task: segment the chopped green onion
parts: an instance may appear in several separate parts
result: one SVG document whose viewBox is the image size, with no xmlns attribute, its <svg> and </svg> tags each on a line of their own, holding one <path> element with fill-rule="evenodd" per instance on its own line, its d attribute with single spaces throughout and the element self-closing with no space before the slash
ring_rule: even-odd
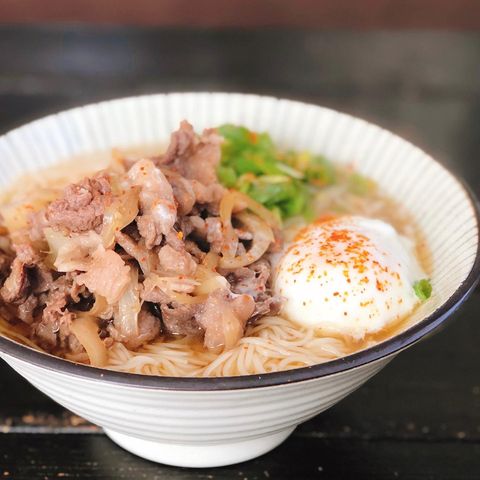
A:
<svg viewBox="0 0 480 480">
<path fill-rule="evenodd" d="M 288 175 L 294 178 L 299 179 L 303 179 L 305 175 L 301 172 L 284 163 L 280 162 L 277 165 L 279 169 Z"/>
<path fill-rule="evenodd" d="M 231 167 L 220 165 L 217 171 L 218 177 L 221 183 L 225 186 L 229 188 L 234 187 L 236 183 L 237 179 L 237 176 L 235 170 Z"/>
<path fill-rule="evenodd" d="M 430 298 L 432 291 L 432 287 L 429 279 L 422 279 L 414 283 L 413 288 L 417 297 L 422 301 L 424 301 Z"/>
<path fill-rule="evenodd" d="M 360 196 L 364 196 L 374 191 L 375 187 L 375 182 L 368 178 L 356 172 L 351 174 L 348 180 L 348 187 L 350 192 Z"/>
<path fill-rule="evenodd" d="M 311 185 L 316 186 L 322 186 L 329 185 L 335 182 L 335 170 L 332 164 L 322 156 L 314 156 L 304 152 L 281 152 L 274 144 L 270 136 L 266 133 L 259 133 L 253 132 L 244 127 L 227 124 L 218 127 L 218 131 L 224 138 L 221 164 L 218 168 L 218 176 L 221 183 L 229 188 L 235 188 L 249 196 L 284 218 L 299 215 L 311 218 L 313 214 Z"/>
<path fill-rule="evenodd" d="M 336 179 L 336 172 L 334 167 L 332 163 L 328 161 L 325 157 L 321 156 L 312 157 L 308 166 L 305 171 L 306 178 L 313 184 L 317 186 L 325 186 L 330 185 L 335 183 Z"/>
</svg>

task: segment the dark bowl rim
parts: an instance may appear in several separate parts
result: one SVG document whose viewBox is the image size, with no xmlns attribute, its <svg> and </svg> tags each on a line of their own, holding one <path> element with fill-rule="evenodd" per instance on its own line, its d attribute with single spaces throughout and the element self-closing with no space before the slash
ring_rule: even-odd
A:
<svg viewBox="0 0 480 480">
<path fill-rule="evenodd" d="M 461 179 L 442 164 L 444 170 L 459 183 L 465 192 L 475 215 L 477 230 L 477 249 L 473 265 L 468 275 L 451 296 L 438 308 L 428 316 L 398 335 L 359 352 L 323 363 L 291 370 L 254 375 L 248 375 L 232 377 L 210 377 L 206 378 L 153 376 L 115 371 L 76 363 L 37 350 L 0 335 L 0 352 L 19 360 L 45 369 L 90 380 L 106 382 L 113 385 L 146 389 L 203 392 L 237 390 L 278 386 L 316 379 L 343 372 L 371 363 L 394 354 L 414 344 L 427 334 L 438 327 L 462 305 L 472 293 L 480 278 L 480 206 L 470 187 Z M 112 99 L 102 103 L 108 103 L 119 99 Z M 438 163 L 434 158 L 429 155 L 430 160 Z M 412 147 L 419 148 L 405 140 Z M 276 98 L 259 95 L 264 98 Z M 293 100 L 297 103 L 306 103 Z M 30 124 L 24 124 L 21 128 Z"/>
</svg>

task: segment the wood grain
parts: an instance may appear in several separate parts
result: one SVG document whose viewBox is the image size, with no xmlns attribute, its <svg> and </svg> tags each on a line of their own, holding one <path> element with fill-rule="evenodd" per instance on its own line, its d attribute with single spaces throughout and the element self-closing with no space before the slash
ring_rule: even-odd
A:
<svg viewBox="0 0 480 480">
<path fill-rule="evenodd" d="M 44 114 L 94 101 L 135 94 L 180 90 L 233 90 L 271 94 L 316 102 L 378 122 L 425 148 L 468 181 L 480 195 L 480 142 L 477 129 L 480 116 L 480 35 L 475 33 L 391 32 L 323 32 L 283 30 L 221 31 L 123 28 L 61 27 L 40 28 L 0 26 L 0 133 Z M 327 412 L 301 426 L 285 444 L 268 455 L 242 465 L 212 470 L 187 470 L 156 465 L 127 454 L 104 437 L 100 429 L 69 413 L 32 387 L 0 361 L 0 479 L 29 480 L 66 478 L 91 479 L 296 479 L 300 478 L 351 479 L 478 479 L 480 470 L 480 290 L 465 306 L 443 330 L 404 353 L 358 391 Z"/>
<path fill-rule="evenodd" d="M 3 0 L 0 4 L 0 18 L 2 22 L 27 23 L 50 22 L 80 22 L 98 24 L 117 24 L 186 27 L 249 27 L 352 28 L 370 29 L 375 28 L 406 28 L 475 29 L 480 26 L 480 3 L 474 0 L 388 0 L 294 0 L 138 0 L 134 2 L 127 0 L 80 0 L 69 2 L 61 0 Z"/>
<path fill-rule="evenodd" d="M 477 480 L 480 469 L 480 445 L 473 443 L 451 442 L 431 442 L 427 444 L 417 441 L 408 442 L 388 441 L 381 442 L 345 439 L 315 439 L 308 442 L 295 435 L 274 451 L 258 459 L 238 465 L 213 469 L 185 469 L 157 465 L 134 456 L 113 445 L 109 439 L 102 435 L 16 435 L 0 436 L 0 478 L 20 480 L 51 480 L 61 478 L 112 480 L 140 479 L 159 480 L 255 480 L 317 479 L 342 480 L 353 478 L 357 480 L 412 479 L 419 480 L 431 479 L 440 480 Z M 19 449 L 23 453 L 19 462 Z"/>
</svg>

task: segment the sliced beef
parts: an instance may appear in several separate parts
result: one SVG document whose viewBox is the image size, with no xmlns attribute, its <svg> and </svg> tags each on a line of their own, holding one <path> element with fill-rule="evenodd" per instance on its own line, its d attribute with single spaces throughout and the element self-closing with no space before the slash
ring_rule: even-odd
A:
<svg viewBox="0 0 480 480">
<path fill-rule="evenodd" d="M 16 258 L 26 266 L 31 267 L 35 266 L 36 264 L 40 262 L 40 257 L 39 255 L 30 244 L 24 243 L 26 244 L 22 244 L 14 245 L 13 247 L 16 254 Z"/>
<path fill-rule="evenodd" d="M 193 276 L 197 268 L 197 264 L 189 253 L 185 249 L 177 250 L 168 245 L 161 247 L 158 254 L 160 263 L 160 269 L 170 274 L 174 274 L 188 276 Z"/>
<path fill-rule="evenodd" d="M 141 299 L 147 302 L 151 302 L 157 304 L 163 304 L 171 302 L 172 300 L 167 292 L 157 287 L 157 286 L 150 282 L 148 278 L 144 281 L 144 288 L 141 294 Z"/>
<path fill-rule="evenodd" d="M 155 316 L 145 308 L 142 308 L 139 313 L 138 318 L 138 335 L 134 336 L 132 335 L 127 338 L 126 336 L 122 335 L 117 331 L 111 322 L 107 327 L 107 331 L 113 340 L 123 343 L 130 349 L 134 350 L 158 337 L 161 331 L 161 324 L 160 319 Z"/>
<path fill-rule="evenodd" d="M 179 251 L 184 250 L 184 243 L 183 236 L 184 238 L 183 232 L 173 229 L 165 236 L 165 240 L 166 244 Z"/>
<path fill-rule="evenodd" d="M 257 317 L 263 315 L 273 315 L 279 313 L 281 306 L 281 298 L 276 296 L 272 296 L 268 285 L 271 273 L 271 267 L 269 262 L 265 259 L 261 259 L 247 267 L 238 268 L 233 270 L 223 270 L 222 273 L 228 280 L 234 293 L 251 295 L 255 302 L 255 308 L 253 316 Z"/>
<path fill-rule="evenodd" d="M 204 345 L 210 349 L 215 349 L 221 347 L 229 349 L 235 346 L 238 341 L 243 335 L 246 323 L 253 313 L 255 307 L 255 303 L 252 297 L 248 295 L 240 295 L 232 297 L 228 290 L 217 290 L 208 296 L 207 300 L 199 314 L 195 317 L 200 326 L 205 330 Z"/>
<path fill-rule="evenodd" d="M 218 135 L 214 129 L 206 129 L 200 137 L 194 147 L 190 156 L 184 160 L 182 167 L 186 178 L 197 181 L 206 186 L 214 184 L 218 184 L 216 169 L 221 159 L 221 149 L 222 137 Z"/>
<path fill-rule="evenodd" d="M 203 184 L 199 181 L 195 179 L 191 181 L 192 188 L 195 194 L 196 201 L 201 204 L 209 204 L 209 211 L 213 214 L 218 214 L 218 205 L 226 191 L 224 187 L 218 183 L 214 183 L 207 185 Z"/>
<path fill-rule="evenodd" d="M 79 274 L 76 278 L 76 282 L 81 285 L 85 285 L 91 293 L 100 295 L 106 299 L 108 304 L 113 305 L 119 300 L 130 281 L 130 269 L 116 252 L 112 250 L 106 250 L 100 247 L 93 253 L 91 262 L 88 267 L 88 270 L 84 273 Z"/>
<path fill-rule="evenodd" d="M 177 204 L 178 214 L 182 216 L 189 214 L 196 202 L 196 198 L 194 190 L 190 181 L 176 172 L 168 168 L 161 169 L 172 186 L 172 188 L 174 197 Z"/>
<path fill-rule="evenodd" d="M 115 237 L 117 242 L 129 256 L 137 261 L 144 274 L 148 275 L 152 270 L 157 268 L 158 264 L 158 259 L 154 252 L 146 248 L 145 243 L 143 239 L 136 241 L 129 236 L 121 232 L 117 232 Z"/>
<path fill-rule="evenodd" d="M 91 178 L 85 178 L 80 182 L 66 187 L 61 198 L 53 202 L 47 207 L 45 217 L 49 225 L 56 229 L 64 230 L 68 232 L 83 232 L 96 229 L 102 224 L 105 208 L 111 203 L 111 189 L 108 175 L 104 173 L 100 173 Z M 41 220 L 41 216 L 38 221 L 33 221 L 34 227 L 38 228 L 37 222 Z"/>
<path fill-rule="evenodd" d="M 39 303 L 38 297 L 31 293 L 25 300 L 25 301 L 19 304 L 17 308 L 17 317 L 24 322 L 28 324 L 32 324 L 34 320 L 34 315 Z"/>
<path fill-rule="evenodd" d="M 180 236 L 182 240 L 186 239 L 194 230 L 194 226 L 192 224 L 190 220 L 191 217 L 187 216 L 183 216 L 178 219 L 178 223 L 179 231 L 182 233 L 176 234 Z"/>
<path fill-rule="evenodd" d="M 30 285 L 27 273 L 27 267 L 22 261 L 17 258 L 16 257 L 11 266 L 11 271 L 0 291 L 0 294 L 3 300 L 7 303 L 22 303 L 27 298 Z"/>
<path fill-rule="evenodd" d="M 207 232 L 206 230 L 205 219 L 198 215 L 192 215 L 188 217 L 187 216 L 188 221 L 192 227 L 195 232 L 199 235 L 204 238 L 206 238 Z"/>
<path fill-rule="evenodd" d="M 80 353 L 83 349 L 75 337 L 70 331 L 70 324 L 75 319 L 75 314 L 67 309 L 68 304 L 73 300 L 78 300 L 79 296 L 78 286 L 75 286 L 74 275 L 63 275 L 54 281 L 45 299 L 45 306 L 40 320 L 32 325 L 32 330 L 33 338 L 39 342 L 42 347 L 48 350 L 52 350 L 56 348 L 62 348 L 67 350 L 72 353 Z"/>
<path fill-rule="evenodd" d="M 157 227 L 152 215 L 147 214 L 137 217 L 136 221 L 138 230 L 142 236 L 145 240 L 146 245 L 150 248 L 161 243 L 162 239 L 162 234 L 158 231 Z"/>
<path fill-rule="evenodd" d="M 175 300 L 175 293 L 188 294 L 193 292 L 197 283 L 196 281 L 183 275 L 179 276 L 171 276 L 161 277 L 154 275 L 145 278 L 143 285 L 143 290 L 141 293 L 141 298 L 146 301 L 154 303 L 169 303 Z"/>
<path fill-rule="evenodd" d="M 129 345 L 128 343 L 129 348 L 135 349 L 142 345 L 151 341 L 155 339 L 160 333 L 161 327 L 160 320 L 147 310 L 142 309 L 139 314 L 138 321 L 139 333 L 137 338 L 130 340 Z"/>
<path fill-rule="evenodd" d="M 40 260 L 39 256 L 34 250 L 31 245 L 25 244 L 14 245 L 16 256 L 11 265 L 10 273 L 0 291 L 0 295 L 5 302 L 17 304 L 23 303 L 29 295 L 31 288 L 30 270 L 34 269 Z"/>
<path fill-rule="evenodd" d="M 264 293 L 267 289 L 267 283 L 270 277 L 271 269 L 269 262 L 264 259 L 260 259 L 247 267 L 243 267 L 231 270 L 222 270 L 221 273 L 226 277 L 230 284 L 233 292 L 239 294 L 247 294 L 256 299 L 259 294 Z"/>
<path fill-rule="evenodd" d="M 252 315 L 253 320 L 261 316 L 270 315 L 275 315 L 279 313 L 281 309 L 282 303 L 282 298 L 278 296 L 272 296 L 268 293 L 263 293 L 258 295 L 255 301 L 255 309 Z"/>
<path fill-rule="evenodd" d="M 134 187 L 138 193 L 139 215 L 115 234 L 115 244 L 107 249 L 100 234 L 104 215 L 114 200 L 109 175 L 101 173 L 66 187 L 61 197 L 30 218 L 30 229 L 16 238 L 15 255 L 9 257 L 10 244 L 0 243 L 0 294 L 6 311 L 30 326 L 31 337 L 47 350 L 55 353 L 74 354 L 78 360 L 87 355 L 70 328 L 77 314 L 90 309 L 95 298 L 105 297 L 108 305 L 100 316 L 101 339 L 109 346 L 118 340 L 132 350 L 157 338 L 162 331 L 169 334 L 203 337 L 205 346 L 211 349 L 233 347 L 242 336 L 247 321 L 278 311 L 281 301 L 270 293 L 270 264 L 265 259 L 243 268 L 217 271 L 229 281 L 222 283 L 220 288 L 200 298 L 192 299 L 198 285 L 195 275 L 207 252 L 221 253 L 226 247 L 237 255 L 245 255 L 253 234 L 234 222 L 234 234 L 227 236 L 229 243 L 225 246 L 224 231 L 219 215 L 220 202 L 226 191 L 218 181 L 216 172 L 221 156 L 221 139 L 214 130 L 207 130 L 197 136 L 189 122 L 182 122 L 178 131 L 173 133 L 167 152 L 161 157 L 128 161 L 128 171 L 117 181 L 123 188 Z M 119 300 L 137 277 L 130 273 L 140 265 L 137 291 L 144 303 L 138 317 L 138 333 L 126 335 L 115 328 L 114 319 Z M 55 269 L 47 268 L 42 259 L 44 255 L 27 243 L 42 245 L 46 226 L 70 236 L 66 243 L 63 237 L 55 259 Z M 271 251 L 279 248 L 280 243 L 270 246 Z M 235 205 L 236 211 L 247 207 Z"/>
<path fill-rule="evenodd" d="M 190 181 L 196 202 L 204 204 L 212 204 L 213 208 L 217 206 L 225 191 L 224 187 L 218 182 L 216 170 L 221 158 L 221 146 L 222 138 L 212 129 L 206 129 L 200 137 L 196 135 L 191 125 L 184 120 L 177 131 L 172 134 L 170 144 L 165 155 L 160 159 L 161 163 L 168 166 Z"/>
<path fill-rule="evenodd" d="M 218 253 L 221 251 L 224 241 L 223 237 L 222 224 L 218 217 L 210 217 L 205 220 L 206 232 L 206 239 L 210 246 L 211 251 Z"/>
<path fill-rule="evenodd" d="M 145 240 L 147 248 L 151 248 L 156 245 L 159 245 L 164 235 L 170 232 L 176 222 L 177 214 L 177 208 L 174 197 L 172 187 L 165 176 L 160 169 L 156 167 L 152 161 L 147 159 L 142 159 L 135 163 L 128 172 L 128 176 L 132 185 L 140 187 L 139 199 L 141 214 L 136 220 L 139 233 Z"/>
<path fill-rule="evenodd" d="M 209 249 L 216 253 L 220 253 L 224 240 L 221 221 L 219 217 L 209 217 L 204 219 L 199 216 L 189 216 L 189 220 L 194 229 L 195 234 L 209 244 Z"/>
<path fill-rule="evenodd" d="M 206 254 L 204 251 L 200 249 L 196 242 L 192 241 L 194 240 L 187 239 L 185 242 L 185 247 L 186 251 L 190 253 L 196 260 L 199 263 L 203 260 Z"/>
<path fill-rule="evenodd" d="M 159 162 L 167 165 L 175 163 L 175 162 L 180 163 L 180 161 L 190 155 L 196 143 L 196 135 L 191 124 L 185 120 L 183 120 L 180 125 L 179 129 L 171 134 L 170 143 L 164 156 L 160 157 Z"/>
<path fill-rule="evenodd" d="M 235 228 L 234 230 L 239 240 L 248 241 L 252 240 L 253 238 L 253 233 L 245 229 L 239 228 Z"/>
<path fill-rule="evenodd" d="M 33 293 L 37 295 L 46 292 L 50 290 L 54 281 L 52 272 L 43 262 L 39 262 L 35 267 L 34 274 L 30 276 L 30 281 L 32 285 L 32 289 Z"/>
<path fill-rule="evenodd" d="M 40 241 L 44 239 L 44 229 L 49 226 L 49 221 L 47 217 L 47 209 L 43 209 L 39 211 L 30 215 L 29 220 L 29 234 L 31 241 L 35 242 Z"/>
<path fill-rule="evenodd" d="M 0 282 L 2 282 L 8 275 L 10 271 L 10 267 L 12 262 L 12 255 L 1 250 L 0 251 Z"/>
<path fill-rule="evenodd" d="M 202 306 L 197 304 L 189 305 L 179 305 L 174 302 L 161 305 L 162 321 L 166 332 L 175 335 L 181 335 L 198 336 L 203 334 L 203 330 L 194 317 L 201 310 Z"/>
</svg>

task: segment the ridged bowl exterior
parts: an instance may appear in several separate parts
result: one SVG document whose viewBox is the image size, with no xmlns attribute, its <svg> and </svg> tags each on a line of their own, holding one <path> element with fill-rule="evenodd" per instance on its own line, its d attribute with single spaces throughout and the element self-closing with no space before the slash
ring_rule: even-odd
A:
<svg viewBox="0 0 480 480">
<path fill-rule="evenodd" d="M 182 466 L 206 467 L 224 465 L 246 460 L 266 452 L 288 436 L 297 425 L 313 417 L 332 406 L 356 389 L 382 368 L 391 358 L 386 358 L 343 372 L 317 379 L 269 387 L 239 390 L 193 392 L 132 387 L 78 377 L 43 368 L 6 355 L 4 359 L 19 373 L 37 388 L 71 411 L 104 428 L 115 440 L 115 435 L 132 437 L 144 440 L 141 451 L 133 452 L 151 459 Z M 182 454 L 175 462 L 168 451 L 174 444 L 182 446 Z M 201 448 L 201 455 L 196 455 L 196 446 L 209 448 Z M 150 452 L 146 446 L 154 442 L 154 448 Z M 232 451 L 230 445 L 241 446 Z"/>
<path fill-rule="evenodd" d="M 5 186 L 18 174 L 48 166 L 75 156 L 115 148 L 167 142 L 170 134 L 185 117 L 198 130 L 228 122 L 267 132 L 282 146 L 321 154 L 344 165 L 354 165 L 356 170 L 374 179 L 384 191 L 407 208 L 421 229 L 431 252 L 430 263 L 433 295 L 411 318 L 411 327 L 384 349 L 380 346 L 322 367 L 293 371 L 281 379 L 274 374 L 248 378 L 246 389 L 233 381 L 213 384 L 201 379 L 189 384 L 158 378 L 154 382 L 135 375 L 135 382 L 118 381 L 108 372 L 89 375 L 90 368 L 56 368 L 48 356 L 30 352 L 6 339 L 0 339 L 0 354 L 10 365 L 35 386 L 68 409 L 105 428 L 108 435 L 125 448 L 148 459 L 181 466 L 216 466 L 247 460 L 268 451 L 286 438 L 296 426 L 328 408 L 357 388 L 381 368 L 397 353 L 443 322 L 466 297 L 474 285 L 478 268 L 478 225 L 476 207 L 463 186 L 445 169 L 422 151 L 391 133 L 364 121 L 324 108 L 286 100 L 250 95 L 215 93 L 193 93 L 135 97 L 91 105 L 53 115 L 27 125 L 0 137 L 0 186 Z M 196 388 L 197 383 L 209 388 Z"/>
</svg>

